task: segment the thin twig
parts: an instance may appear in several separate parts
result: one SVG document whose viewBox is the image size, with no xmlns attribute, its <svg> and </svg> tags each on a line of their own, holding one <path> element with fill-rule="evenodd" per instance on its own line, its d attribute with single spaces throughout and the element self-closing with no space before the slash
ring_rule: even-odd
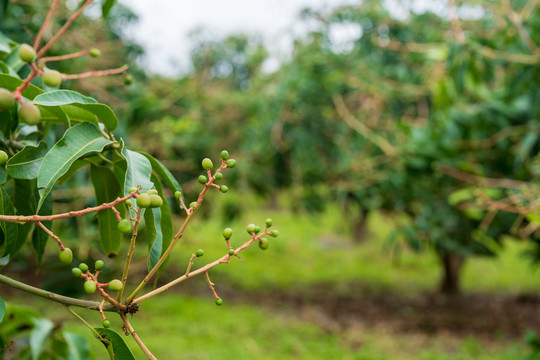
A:
<svg viewBox="0 0 540 360">
<path fill-rule="evenodd" d="M 49 10 L 45 19 L 40 28 L 36 38 L 34 42 L 33 48 L 37 51 L 38 48 L 45 29 L 47 24 L 50 20 L 59 2 L 59 0 L 54 0 Z"/>
<path fill-rule="evenodd" d="M 126 259 L 123 272 L 122 279 L 121 277 L 122 283 L 122 289 L 118 293 L 117 297 L 117 301 L 121 301 L 127 281 L 129 271 L 131 262 L 134 252 L 136 243 L 136 239 L 138 234 L 138 229 L 140 222 L 142 209 L 135 209 L 136 216 L 134 222 L 133 230 L 132 235 L 130 241 L 130 246 L 126 255 Z"/>
<path fill-rule="evenodd" d="M 128 319 L 125 315 L 126 314 L 121 314 L 122 319 L 125 327 L 133 337 L 136 342 L 142 350 L 150 360 L 157 360 L 157 359 L 149 350 L 138 336 L 133 327 Z"/>
<path fill-rule="evenodd" d="M 41 222 L 37 222 L 37 223 L 42 230 L 43 230 L 51 237 L 57 242 L 61 250 L 63 251 L 65 248 L 62 242 L 58 236 L 57 236 L 50 230 Z"/>
<path fill-rule="evenodd" d="M 123 67 L 113 69 L 101 70 L 90 71 L 88 72 L 77 74 L 62 74 L 62 78 L 63 80 L 74 79 L 81 79 L 93 77 L 105 76 L 124 73 L 129 67 L 126 63 L 125 65 L 121 66 Z"/>
<path fill-rule="evenodd" d="M 87 0 L 66 22 L 48 42 L 39 50 L 37 54 L 37 58 L 40 58 L 65 32 L 74 21 L 81 15 L 84 10 L 93 0 Z"/>
</svg>

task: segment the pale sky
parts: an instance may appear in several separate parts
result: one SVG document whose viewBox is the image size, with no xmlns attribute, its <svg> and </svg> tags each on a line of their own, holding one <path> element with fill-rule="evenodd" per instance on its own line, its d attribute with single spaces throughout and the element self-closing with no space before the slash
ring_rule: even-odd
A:
<svg viewBox="0 0 540 360">
<path fill-rule="evenodd" d="M 199 27 L 203 27 L 220 39 L 229 34 L 241 32 L 262 35 L 275 60 L 285 58 L 291 46 L 293 37 L 301 35 L 307 29 L 299 27 L 298 14 L 304 8 L 309 7 L 317 9 L 330 8 L 343 4 L 358 4 L 360 0 L 227 0 L 119 0 L 119 2 L 131 9 L 140 17 L 139 23 L 124 31 L 146 50 L 145 67 L 152 72 L 171 75 L 188 69 L 190 48 L 189 33 Z M 438 0 L 412 0 L 413 4 L 436 10 L 433 6 L 442 3 Z M 382 1 L 399 15 L 402 0 L 384 0 Z M 343 37 L 356 35 L 354 29 L 344 29 Z M 270 71 L 273 64 L 269 64 Z"/>
</svg>

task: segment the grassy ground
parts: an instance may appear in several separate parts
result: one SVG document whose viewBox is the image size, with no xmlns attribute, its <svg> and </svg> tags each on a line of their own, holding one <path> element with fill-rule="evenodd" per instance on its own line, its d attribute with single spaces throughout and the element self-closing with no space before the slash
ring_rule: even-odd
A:
<svg viewBox="0 0 540 360">
<path fill-rule="evenodd" d="M 233 247 L 248 239 L 245 224 L 252 222 L 262 225 L 267 217 L 272 217 L 281 236 L 271 240 L 270 248 L 263 252 L 255 246 L 244 253 L 242 261 L 236 259 L 227 265 L 221 265 L 210 272 L 219 294 L 222 290 L 225 303 L 222 307 L 215 306 L 211 292 L 201 295 L 182 295 L 182 290 L 189 290 L 189 284 L 181 284 L 169 292 L 143 302 L 141 312 L 133 317 L 133 325 L 150 349 L 161 359 L 324 359 L 405 360 L 488 359 L 493 360 L 518 359 L 527 351 L 524 343 L 514 338 L 498 340 L 448 334 L 402 333 L 383 325 L 372 327 L 360 323 L 336 328 L 321 326 L 321 321 L 309 321 L 318 315 L 307 317 L 282 304 L 258 303 L 225 296 L 233 291 L 263 293 L 277 290 L 300 295 L 309 288 L 323 284 L 336 296 L 362 297 L 351 284 L 361 282 L 369 292 L 413 297 L 435 289 L 440 275 L 436 258 L 428 251 L 418 254 L 403 248 L 392 256 L 384 240 L 391 221 L 375 214 L 370 220 L 370 234 L 367 241 L 359 244 L 350 239 L 338 208 L 332 207 L 320 216 L 294 215 L 288 212 L 266 209 L 249 211 L 240 221 L 225 225 L 234 228 Z M 497 259 L 474 259 L 468 262 L 463 272 L 463 287 L 466 292 L 537 293 L 540 288 L 538 270 L 532 268 L 520 255 L 527 244 L 508 241 Z M 197 260 L 196 267 L 223 255 L 226 249 L 221 233 L 225 226 L 219 219 L 195 222 L 188 230 L 183 243 L 174 253 L 161 280 L 174 278 L 173 274 L 183 274 L 189 255 L 199 247 L 205 250 L 204 258 Z M 63 306 L 16 295 L 5 299 L 14 303 L 23 303 L 38 307 L 43 316 L 60 319 L 65 319 Z M 64 324 L 64 328 L 85 334 L 92 341 L 94 353 L 99 360 L 106 356 L 100 345 L 78 321 L 70 317 Z M 96 313 L 80 310 L 96 327 L 101 323 Z M 145 357 L 130 338 L 126 338 L 137 359 Z M 205 286 L 204 276 L 187 280 Z M 260 204 L 248 203 L 247 208 L 260 209 Z M 111 318 L 115 330 L 119 323 Z"/>
</svg>

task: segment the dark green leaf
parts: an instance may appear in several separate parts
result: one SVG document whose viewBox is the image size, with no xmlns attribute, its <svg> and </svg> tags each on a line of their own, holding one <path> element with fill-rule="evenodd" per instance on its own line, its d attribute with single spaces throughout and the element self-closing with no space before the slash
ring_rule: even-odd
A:
<svg viewBox="0 0 540 360">
<path fill-rule="evenodd" d="M 69 352 L 67 360 L 87 360 L 91 358 L 90 353 L 90 345 L 86 338 L 80 335 L 74 333 L 68 332 L 63 332 L 64 338 L 68 346 L 68 352 Z"/>
<path fill-rule="evenodd" d="M 17 239 L 18 229 L 16 224 L 11 222 L 6 222 L 2 221 L 4 222 L 0 222 L 0 227 L 2 231 L 2 238 L 3 238 L 0 242 L 0 256 L 11 253 L 17 243 Z M 4 215 L 13 215 L 16 213 L 13 205 L 9 196 L 5 190 L 1 187 L 0 194 L 0 213 Z"/>
<path fill-rule="evenodd" d="M 4 184 L 7 180 L 7 175 L 6 171 L 4 167 L 0 167 L 0 184 Z"/>
<path fill-rule="evenodd" d="M 107 18 L 110 11 L 116 2 L 116 0 L 105 0 L 102 5 L 102 14 L 103 18 Z"/>
<path fill-rule="evenodd" d="M 111 108 L 106 105 L 97 103 L 97 101 L 90 97 L 86 97 L 74 91 L 66 90 L 54 90 L 38 96 L 34 99 L 34 103 L 38 105 L 50 107 L 69 105 L 83 109 L 97 116 L 105 125 L 110 130 L 114 130 L 118 124 L 118 120 Z"/>
<path fill-rule="evenodd" d="M 34 327 L 30 334 L 30 345 L 32 357 L 32 360 L 38 360 L 43 351 L 46 342 L 50 334 L 54 327 L 54 324 L 50 320 L 46 319 L 34 319 Z"/>
<path fill-rule="evenodd" d="M 34 230 L 32 234 L 32 243 L 38 257 L 38 265 L 40 265 L 45 249 L 46 243 L 49 237 L 47 233 L 38 226 L 34 226 Z M 39 215 L 52 215 L 52 210 L 53 204 L 52 197 L 47 197 L 43 202 L 41 207 L 39 210 Z M 52 226 L 52 221 L 43 221 L 42 223 L 50 230 Z M 38 199 L 37 188 L 36 190 L 35 198 Z"/>
<path fill-rule="evenodd" d="M 41 115 L 41 120 L 44 121 L 54 123 L 58 123 L 66 125 L 67 127 L 71 126 L 71 122 L 66 113 L 61 106 L 47 106 L 49 107 L 38 105 Z"/>
<path fill-rule="evenodd" d="M 23 148 L 24 149 L 14 156 L 10 158 L 6 164 L 6 172 L 12 177 L 18 179 L 32 179 L 37 178 L 40 165 L 48 150 L 46 143 L 42 141 L 36 146 L 29 145 Z"/>
<path fill-rule="evenodd" d="M 110 257 L 116 256 L 120 248 L 123 235 L 117 228 L 118 221 L 112 209 L 107 209 L 97 213 L 101 246 L 104 254 Z M 112 171 L 103 167 L 91 166 L 90 173 L 90 177 L 95 191 L 96 205 L 112 201 L 121 195 L 121 189 Z M 126 212 L 124 206 L 118 205 L 116 210 L 119 210 L 121 215 Z"/>
<path fill-rule="evenodd" d="M 44 200 L 50 192 L 55 183 L 62 175 L 68 171 L 70 167 L 78 158 L 89 153 L 102 151 L 105 146 L 112 142 L 104 137 L 95 124 L 87 123 L 82 123 L 71 128 L 66 131 L 63 138 L 54 145 L 44 158 L 39 169 L 37 185 L 39 189 L 40 196 L 40 200 L 38 204 L 38 210 Z"/>
<path fill-rule="evenodd" d="M 103 328 L 94 328 L 109 344 L 103 344 L 107 347 L 112 346 L 114 354 L 118 360 L 135 360 L 134 356 L 126 344 L 123 339 L 119 334 L 112 330 Z"/>
<path fill-rule="evenodd" d="M 5 304 L 2 298 L 0 296 L 0 323 L 1 323 L 4 317 L 6 308 Z"/>
<path fill-rule="evenodd" d="M 35 186 L 35 180 L 22 180 L 16 179 L 14 182 L 14 193 L 13 202 L 18 214 L 25 215 L 33 215 L 36 211 L 38 193 Z M 35 225 L 31 223 L 27 223 L 25 224 L 17 224 L 18 229 L 17 240 L 12 251 L 13 254 L 16 254 L 28 239 L 29 234 Z"/>
</svg>

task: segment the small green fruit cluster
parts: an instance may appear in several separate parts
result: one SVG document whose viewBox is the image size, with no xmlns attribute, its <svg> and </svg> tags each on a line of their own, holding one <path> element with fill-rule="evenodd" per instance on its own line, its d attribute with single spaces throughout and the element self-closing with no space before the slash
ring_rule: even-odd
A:
<svg viewBox="0 0 540 360">
<path fill-rule="evenodd" d="M 118 222 L 117 227 L 120 232 L 124 234 L 128 234 L 132 232 L 132 226 L 131 222 L 127 219 L 122 219 L 122 220 Z"/>
<path fill-rule="evenodd" d="M 66 247 L 62 250 L 60 250 L 58 255 L 61 262 L 67 264 L 71 264 L 71 263 L 73 259 L 73 254 L 71 249 Z"/>
<path fill-rule="evenodd" d="M 23 61 L 27 63 L 30 63 L 35 60 L 36 56 L 36 52 L 33 48 L 33 47 L 27 44 L 22 44 L 19 48 L 19 58 Z"/>
<path fill-rule="evenodd" d="M 204 254 L 204 250 L 202 249 L 198 249 L 195 253 L 196 256 L 198 257 L 202 257 Z"/>
<path fill-rule="evenodd" d="M 145 208 L 154 208 L 161 207 L 163 204 L 163 199 L 158 195 L 157 190 L 153 189 L 152 189 L 147 192 L 139 195 L 136 202 L 138 207 Z"/>
<path fill-rule="evenodd" d="M 260 227 L 254 224 L 249 224 L 246 228 L 246 229 L 249 234 L 253 234 L 254 233 L 256 234 L 260 232 Z"/>
<path fill-rule="evenodd" d="M 42 79 L 45 85 L 49 86 L 50 87 L 57 87 L 61 84 L 62 80 L 62 76 L 58 71 L 54 70 L 53 70 L 43 74 Z"/>
<path fill-rule="evenodd" d="M 0 110 L 4 110 L 12 108 L 15 104 L 15 99 L 13 96 L 12 92 L 6 89 L 2 88 L 0 88 Z"/>
<path fill-rule="evenodd" d="M 130 85 L 133 81 L 133 77 L 130 75 L 126 75 L 124 78 L 124 84 L 126 85 Z"/>
<path fill-rule="evenodd" d="M 39 109 L 36 105 L 29 103 L 25 103 L 20 106 L 18 111 L 19 121 L 20 121 L 29 125 L 36 125 L 40 122 L 41 118 L 41 113 Z"/>
<path fill-rule="evenodd" d="M 118 291 L 122 290 L 123 286 L 123 285 L 122 281 L 118 279 L 113 279 L 115 280 L 111 280 L 108 284 L 108 288 L 112 291 Z"/>
</svg>

